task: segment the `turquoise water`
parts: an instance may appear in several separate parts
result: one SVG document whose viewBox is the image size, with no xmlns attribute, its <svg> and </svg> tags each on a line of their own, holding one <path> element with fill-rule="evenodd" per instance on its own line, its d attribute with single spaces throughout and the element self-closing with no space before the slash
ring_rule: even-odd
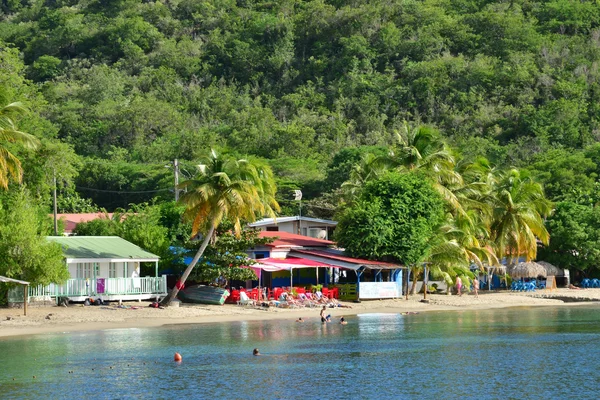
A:
<svg viewBox="0 0 600 400">
<path fill-rule="evenodd" d="M 50 334 L 0 340 L 0 398 L 174 399 L 203 398 L 246 399 L 312 398 L 450 398 L 505 399 L 543 399 L 563 398 L 596 399 L 600 390 L 600 306 L 565 308 L 532 308 L 477 311 L 424 313 L 419 315 L 369 314 L 347 317 L 349 324 L 344 326 L 334 323 L 322 325 L 315 316 L 302 324 L 289 320 L 173 326 L 157 328 L 108 330 L 80 333 Z M 183 355 L 183 363 L 173 363 L 172 358 L 176 350 Z M 257 346 L 264 355 L 254 358 L 250 352 Z"/>
</svg>

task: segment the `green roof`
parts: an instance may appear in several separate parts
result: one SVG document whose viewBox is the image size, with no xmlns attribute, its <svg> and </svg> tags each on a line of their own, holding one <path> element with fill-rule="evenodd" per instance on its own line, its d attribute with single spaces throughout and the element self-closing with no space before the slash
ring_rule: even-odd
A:
<svg viewBox="0 0 600 400">
<path fill-rule="evenodd" d="M 64 254 L 67 259 L 104 259 L 159 260 L 158 256 L 144 250 L 138 246 L 119 237 L 113 236 L 71 236 L 67 237 L 51 236 L 47 236 L 48 240 L 61 244 Z"/>
</svg>

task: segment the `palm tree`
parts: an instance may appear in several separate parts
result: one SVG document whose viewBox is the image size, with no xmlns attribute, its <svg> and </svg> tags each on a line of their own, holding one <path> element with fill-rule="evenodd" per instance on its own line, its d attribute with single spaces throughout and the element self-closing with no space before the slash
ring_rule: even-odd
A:
<svg viewBox="0 0 600 400">
<path fill-rule="evenodd" d="M 495 246 L 497 258 L 501 259 L 505 256 L 510 259 L 518 259 L 519 256 L 524 255 L 528 261 L 535 259 L 537 252 L 538 239 L 544 244 L 548 244 L 549 236 L 544 224 L 544 218 L 550 214 L 552 209 L 552 203 L 545 198 L 542 186 L 534 181 L 523 172 L 516 169 L 512 169 L 499 175 L 492 187 L 492 195 L 490 202 L 492 209 L 492 221 L 490 229 L 491 238 Z"/>
<path fill-rule="evenodd" d="M 7 189 L 11 178 L 20 183 L 22 180 L 22 168 L 19 159 L 10 152 L 5 145 L 7 143 L 16 143 L 28 148 L 33 149 L 37 148 L 39 142 L 34 136 L 20 131 L 16 128 L 15 118 L 26 111 L 22 104 L 18 102 L 16 102 L 0 107 L 0 187 Z"/>
<path fill-rule="evenodd" d="M 442 225 L 437 235 L 433 239 L 434 244 L 426 260 L 432 275 L 436 278 L 444 280 L 448 285 L 452 285 L 458 275 L 464 279 L 468 277 L 471 278 L 470 269 L 471 264 L 475 264 L 481 269 L 486 265 L 497 265 L 498 261 L 491 247 L 487 245 L 489 237 L 486 223 L 481 220 L 481 213 L 477 210 L 470 210 L 467 216 L 448 216 L 446 223 Z"/>
<path fill-rule="evenodd" d="M 449 148 L 438 130 L 428 126 L 419 126 L 412 128 L 405 122 L 401 131 L 396 133 L 396 143 L 386 158 L 389 167 L 404 171 L 420 171 L 431 180 L 434 187 L 454 212 L 464 212 L 459 200 L 450 188 L 463 185 L 463 178 L 456 169 L 456 157 Z"/>
<path fill-rule="evenodd" d="M 272 172 L 268 166 L 258 161 L 225 159 L 218 157 L 214 149 L 204 164 L 199 165 L 199 171 L 196 178 L 181 183 L 180 188 L 187 191 L 179 200 L 188 207 L 184 215 L 192 220 L 192 238 L 202 232 L 204 238 L 198 251 L 189 265 L 184 272 L 175 288 L 163 299 L 162 304 L 168 306 L 185 283 L 191 272 L 203 254 L 217 227 L 225 217 L 234 222 L 234 230 L 238 235 L 241 230 L 241 220 L 254 221 L 257 216 L 266 216 L 275 217 L 275 211 L 279 211 L 279 206 L 275 198 L 276 189 Z"/>
<path fill-rule="evenodd" d="M 345 195 L 351 199 L 356 197 L 357 194 L 366 183 L 371 180 L 376 179 L 388 170 L 386 161 L 371 153 L 366 153 L 361 158 L 360 162 L 352 167 L 350 174 L 349 180 L 345 182 L 341 185 Z"/>
</svg>

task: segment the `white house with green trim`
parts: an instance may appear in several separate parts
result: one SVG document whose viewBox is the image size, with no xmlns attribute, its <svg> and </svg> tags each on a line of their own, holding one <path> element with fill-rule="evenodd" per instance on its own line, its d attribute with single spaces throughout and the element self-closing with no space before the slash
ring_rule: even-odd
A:
<svg viewBox="0 0 600 400">
<path fill-rule="evenodd" d="M 70 277 L 65 283 L 45 286 L 29 287 L 29 297 L 32 301 L 54 299 L 65 297 L 72 301 L 82 301 L 90 297 L 111 301 L 120 300 L 124 301 L 153 299 L 167 294 L 167 285 L 166 276 L 158 277 L 158 267 L 159 257 L 119 237 L 113 236 L 75 236 L 63 237 L 53 236 L 46 238 L 50 241 L 59 243 L 62 247 Z M 140 277 L 140 266 L 142 262 L 155 264 L 155 277 Z"/>
</svg>

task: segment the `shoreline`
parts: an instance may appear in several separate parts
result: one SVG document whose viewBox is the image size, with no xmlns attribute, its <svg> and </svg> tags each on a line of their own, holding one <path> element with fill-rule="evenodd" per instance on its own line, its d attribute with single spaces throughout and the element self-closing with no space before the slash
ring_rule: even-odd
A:
<svg viewBox="0 0 600 400">
<path fill-rule="evenodd" d="M 0 340 L 4 338 L 43 334 L 66 333 L 120 329 L 148 328 L 180 325 L 247 321 L 280 320 L 296 319 L 300 317 L 308 321 L 319 318 L 319 308 L 282 309 L 278 308 L 257 309 L 233 305 L 216 306 L 212 305 L 194 305 L 188 304 L 175 308 L 155 309 L 147 307 L 149 302 L 127 303 L 129 308 L 121 309 L 112 307 L 73 305 L 69 307 L 45 306 L 28 308 L 28 316 L 23 316 L 20 308 L 0 309 Z M 600 289 L 573 290 L 567 289 L 558 289 L 551 292 L 542 291 L 529 293 L 517 292 L 480 293 L 479 299 L 470 294 L 461 296 L 435 295 L 428 295 L 429 303 L 420 302 L 422 295 L 410 296 L 409 300 L 401 299 L 364 301 L 360 303 L 342 302 L 353 308 L 327 308 L 333 320 L 342 316 L 346 316 L 370 313 L 385 313 L 390 314 L 450 311 L 466 311 L 499 309 L 517 307 L 545 307 L 550 306 L 569 307 L 593 304 L 600 301 Z"/>
</svg>

